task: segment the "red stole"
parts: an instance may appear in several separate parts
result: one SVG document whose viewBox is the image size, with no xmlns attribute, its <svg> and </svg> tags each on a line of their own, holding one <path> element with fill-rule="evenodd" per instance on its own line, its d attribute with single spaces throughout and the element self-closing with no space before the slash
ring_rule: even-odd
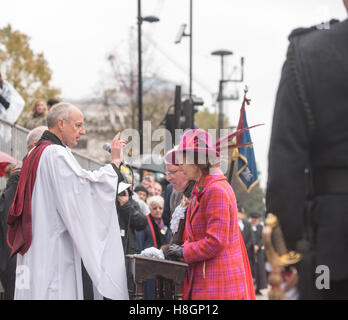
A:
<svg viewBox="0 0 348 320">
<path fill-rule="evenodd" d="M 7 221 L 8 226 L 7 239 L 8 244 L 11 249 L 11 257 L 18 253 L 24 255 L 30 247 L 32 239 L 32 228 L 31 205 L 32 194 L 36 178 L 36 174 L 40 158 L 42 153 L 47 146 L 53 144 L 53 142 L 46 140 L 40 142 L 24 159 L 18 184 L 14 200 L 10 209 Z"/>
</svg>

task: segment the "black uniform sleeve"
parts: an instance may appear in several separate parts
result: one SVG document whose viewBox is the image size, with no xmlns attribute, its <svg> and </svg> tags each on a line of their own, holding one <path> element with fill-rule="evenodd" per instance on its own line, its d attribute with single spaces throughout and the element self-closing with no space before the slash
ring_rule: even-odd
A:
<svg viewBox="0 0 348 320">
<path fill-rule="evenodd" d="M 123 180 L 124 182 L 124 177 L 121 172 L 119 168 L 117 168 L 117 166 L 113 163 L 111 163 L 112 166 L 116 173 L 117 173 L 118 177 L 118 183 L 122 182 Z"/>
<path fill-rule="evenodd" d="M 268 178 L 266 196 L 266 204 L 267 212 L 272 212 L 278 216 L 286 241 L 288 249 L 295 249 L 296 243 L 301 237 L 303 225 L 303 215 L 305 196 L 305 180 L 304 171 L 308 164 L 309 150 L 309 135 L 304 108 L 298 96 L 296 77 L 294 70 L 293 55 L 293 48 L 290 44 L 288 52 L 287 59 L 283 67 L 275 105 L 270 145 L 268 157 Z"/>
</svg>

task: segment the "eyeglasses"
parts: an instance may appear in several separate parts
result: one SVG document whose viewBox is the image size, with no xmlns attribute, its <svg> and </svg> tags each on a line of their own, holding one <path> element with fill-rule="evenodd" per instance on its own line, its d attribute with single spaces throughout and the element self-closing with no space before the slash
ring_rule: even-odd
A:
<svg viewBox="0 0 348 320">
<path fill-rule="evenodd" d="M 86 129 L 86 125 L 83 123 L 75 123 L 74 125 L 77 130 L 79 130 Z"/>
<path fill-rule="evenodd" d="M 178 171 L 179 171 L 181 170 L 179 170 L 174 171 L 167 171 L 166 174 L 167 176 L 176 174 Z"/>
<path fill-rule="evenodd" d="M 72 125 L 75 129 L 79 130 L 79 131 L 83 129 L 87 129 L 87 127 L 85 123 L 84 122 L 72 123 L 71 123 L 72 121 L 71 120 L 63 119 L 63 120 Z"/>
</svg>

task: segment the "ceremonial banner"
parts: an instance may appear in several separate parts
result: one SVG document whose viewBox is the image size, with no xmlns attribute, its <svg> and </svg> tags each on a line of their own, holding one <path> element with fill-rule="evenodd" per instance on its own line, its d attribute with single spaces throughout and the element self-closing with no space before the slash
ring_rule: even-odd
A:
<svg viewBox="0 0 348 320">
<path fill-rule="evenodd" d="M 247 130 L 237 137 L 237 144 L 244 145 L 238 148 L 238 156 L 237 171 L 236 175 L 238 179 L 247 192 L 250 192 L 255 185 L 259 182 L 256 164 L 254 151 L 249 129 Z M 247 128 L 248 126 L 245 109 L 245 104 L 249 104 L 250 100 L 246 98 L 246 94 L 245 94 L 243 103 L 240 112 L 240 117 L 237 129 Z"/>
</svg>

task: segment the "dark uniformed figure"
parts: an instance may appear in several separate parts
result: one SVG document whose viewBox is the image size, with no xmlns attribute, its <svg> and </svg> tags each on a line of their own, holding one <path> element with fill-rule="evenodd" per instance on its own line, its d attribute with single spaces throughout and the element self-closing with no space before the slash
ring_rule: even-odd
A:
<svg viewBox="0 0 348 320">
<path fill-rule="evenodd" d="M 255 294 L 261 294 L 261 290 L 267 288 L 267 279 L 265 267 L 265 255 L 263 242 L 262 237 L 263 226 L 259 223 L 261 215 L 257 212 L 253 212 L 249 214 L 250 217 L 251 227 L 253 235 L 254 245 L 253 243 L 254 257 L 254 262 L 252 267 L 252 271 L 254 280 Z"/>
<path fill-rule="evenodd" d="M 252 227 L 249 221 L 245 220 L 245 209 L 238 205 L 238 222 L 243 239 L 247 253 L 249 261 L 251 271 L 253 272 L 254 268 L 255 257 L 254 252 L 254 245 L 255 243 L 254 234 L 252 230 Z"/>
<path fill-rule="evenodd" d="M 289 37 L 290 43 L 277 94 L 269 153 L 269 167 L 266 200 L 267 212 L 272 212 L 278 216 L 289 249 L 301 251 L 303 258 L 298 266 L 299 278 L 300 299 L 348 299 L 348 239 L 347 235 L 348 225 L 348 20 L 339 23 L 335 21 L 312 28 L 295 30 Z M 345 4 L 348 11 L 348 0 L 344 0 Z"/>
</svg>

